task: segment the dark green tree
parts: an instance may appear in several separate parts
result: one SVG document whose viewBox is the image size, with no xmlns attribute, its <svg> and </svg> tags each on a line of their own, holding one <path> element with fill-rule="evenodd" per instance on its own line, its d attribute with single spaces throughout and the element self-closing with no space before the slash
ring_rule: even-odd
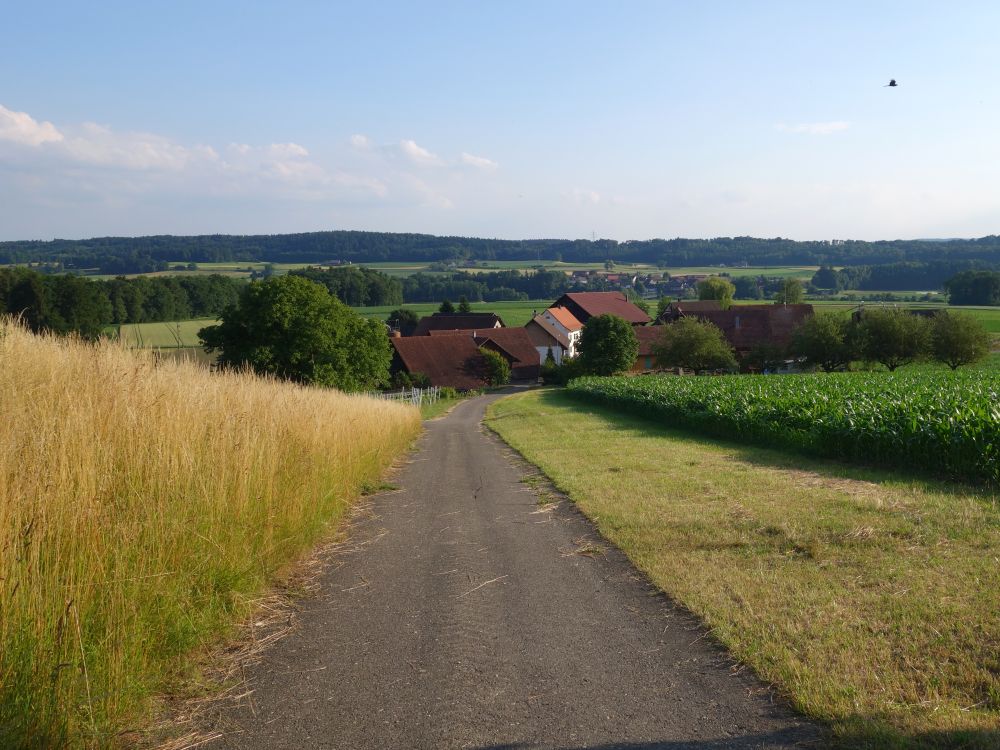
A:
<svg viewBox="0 0 1000 750">
<path fill-rule="evenodd" d="M 485 375 L 487 384 L 491 386 L 500 386 L 509 383 L 511 375 L 511 369 L 510 364 L 507 359 L 497 352 L 482 346 L 479 350 L 485 361 L 486 372 Z"/>
<path fill-rule="evenodd" d="M 819 314 L 806 319 L 793 333 L 791 351 L 795 356 L 804 358 L 809 366 L 817 366 L 828 372 L 846 368 L 857 355 L 854 344 L 854 325 L 848 317 L 834 314 Z"/>
<path fill-rule="evenodd" d="M 467 298 L 463 295 L 459 298 L 458 312 L 463 313 L 467 313 L 471 312 L 471 306 Z"/>
<path fill-rule="evenodd" d="M 449 300 L 445 299 L 439 307 L 439 312 L 444 313 L 455 313 L 455 306 Z"/>
<path fill-rule="evenodd" d="M 712 323 L 694 318 L 682 318 L 676 322 L 662 327 L 663 331 L 653 350 L 657 363 L 664 367 L 676 366 L 698 372 L 720 370 L 736 370 L 737 363 L 733 349 L 720 329 Z"/>
<path fill-rule="evenodd" d="M 947 280 L 944 285 L 949 294 L 949 304 L 956 305 L 984 305 L 993 306 L 1000 305 L 1000 272 L 994 271 L 981 271 L 970 270 L 962 272 Z"/>
<path fill-rule="evenodd" d="M 985 358 L 990 352 L 991 337 L 981 322 L 969 315 L 940 311 L 931 321 L 931 341 L 933 358 L 946 364 L 954 371 L 961 366 L 974 363 Z"/>
<path fill-rule="evenodd" d="M 248 366 L 257 372 L 269 374 L 303 383 L 335 387 L 348 392 L 380 387 L 388 382 L 391 349 L 383 322 L 363 318 L 331 295 L 323 286 L 300 277 L 288 275 L 250 284 L 242 291 L 238 303 L 225 311 L 220 324 L 200 329 L 199 336 L 207 351 L 220 351 L 219 363 L 224 366 Z"/>
<path fill-rule="evenodd" d="M 387 322 L 404 336 L 410 336 L 418 325 L 419 321 L 419 317 L 413 310 L 406 308 L 397 308 L 389 313 Z"/>
<path fill-rule="evenodd" d="M 779 289 L 775 296 L 775 300 L 780 304 L 798 304 L 803 302 L 804 298 L 804 288 L 802 283 L 799 279 L 792 277 L 788 277 L 783 280 Z"/>
<path fill-rule="evenodd" d="M 713 276 L 701 281 L 697 283 L 698 296 L 699 300 L 719 300 L 721 309 L 727 309 L 731 306 L 733 297 L 735 292 L 735 287 L 729 280 L 717 276 Z"/>
<path fill-rule="evenodd" d="M 607 376 L 618 374 L 629 370 L 635 362 L 638 352 L 638 342 L 631 325 L 622 318 L 609 314 L 603 314 L 589 318 L 583 328 L 579 348 L 579 367 L 587 374 Z"/>
<path fill-rule="evenodd" d="M 926 318 L 912 314 L 901 308 L 867 308 L 864 312 L 858 325 L 858 332 L 861 355 L 868 361 L 881 363 L 892 372 L 899 367 L 924 358 L 930 353 L 930 323 Z"/>
</svg>

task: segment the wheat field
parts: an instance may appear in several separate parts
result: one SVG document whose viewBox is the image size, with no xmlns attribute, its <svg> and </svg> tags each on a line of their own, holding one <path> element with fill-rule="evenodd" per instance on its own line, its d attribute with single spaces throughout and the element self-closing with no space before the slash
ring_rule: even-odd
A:
<svg viewBox="0 0 1000 750">
<path fill-rule="evenodd" d="M 332 530 L 362 486 L 374 482 L 420 431 L 419 413 L 412 407 L 287 384 L 239 373 L 214 374 L 191 363 L 155 360 L 154 355 L 107 342 L 96 345 L 30 333 L 9 321 L 0 323 L 0 747 L 116 746 L 120 735 L 147 720 L 152 698 L 190 654 L 218 637 L 250 611 L 250 600 L 281 570 Z"/>
</svg>

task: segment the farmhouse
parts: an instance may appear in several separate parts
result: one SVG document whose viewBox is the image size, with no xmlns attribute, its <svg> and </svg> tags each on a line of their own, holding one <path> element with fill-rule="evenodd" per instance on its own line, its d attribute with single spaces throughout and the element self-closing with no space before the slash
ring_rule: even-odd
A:
<svg viewBox="0 0 1000 750">
<path fill-rule="evenodd" d="M 491 328 L 482 330 L 430 331 L 431 338 L 451 337 L 471 337 L 477 347 L 488 348 L 502 355 L 510 363 L 512 380 L 537 380 L 540 374 L 540 365 L 542 360 L 525 328 Z"/>
<path fill-rule="evenodd" d="M 578 320 L 568 309 L 563 307 L 553 306 L 544 311 L 541 315 L 542 319 L 562 335 L 567 340 L 566 356 L 572 357 L 576 356 L 576 348 L 582 334 L 583 323 Z"/>
<path fill-rule="evenodd" d="M 446 313 L 439 312 L 421 318 L 411 336 L 426 336 L 432 331 L 476 330 L 494 328 L 501 328 L 505 326 L 501 318 L 494 313 Z"/>
<path fill-rule="evenodd" d="M 567 356 L 571 348 L 571 343 L 569 337 L 562 328 L 558 327 L 543 314 L 537 314 L 525 325 L 525 329 L 539 354 L 540 360 L 543 364 L 550 350 L 556 364 L 561 364 L 563 357 Z"/>
<path fill-rule="evenodd" d="M 634 326 L 647 324 L 651 321 L 650 317 L 639 308 L 630 302 L 622 292 L 575 292 L 562 295 L 553 305 L 550 309 L 561 307 L 566 309 L 579 321 L 584 324 L 592 317 L 603 314 L 612 314 L 622 318 Z"/>
</svg>

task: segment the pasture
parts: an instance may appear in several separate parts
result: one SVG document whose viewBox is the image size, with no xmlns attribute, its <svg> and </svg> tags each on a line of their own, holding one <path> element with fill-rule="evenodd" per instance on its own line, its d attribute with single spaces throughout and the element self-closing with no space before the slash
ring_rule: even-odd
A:
<svg viewBox="0 0 1000 750">
<path fill-rule="evenodd" d="M 988 750 L 1000 739 L 1000 686 L 996 647 L 1000 639 L 1000 619 L 996 607 L 997 557 L 1000 552 L 1000 510 L 996 495 L 964 486 L 934 482 L 761 448 L 750 442 L 697 437 L 662 419 L 656 422 L 622 412 L 621 407 L 577 401 L 564 392 L 545 389 L 498 401 L 489 412 L 488 425 L 546 474 L 660 589 L 701 618 L 715 638 L 807 715 L 828 723 L 839 746 L 858 748 L 962 747 Z"/>
</svg>

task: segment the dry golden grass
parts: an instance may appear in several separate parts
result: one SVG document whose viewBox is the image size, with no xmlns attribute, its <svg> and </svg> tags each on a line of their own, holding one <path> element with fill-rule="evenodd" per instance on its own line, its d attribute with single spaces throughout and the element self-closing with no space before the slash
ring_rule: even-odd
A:
<svg viewBox="0 0 1000 750">
<path fill-rule="evenodd" d="M 250 600 L 276 573 L 331 530 L 361 488 L 372 483 L 420 431 L 420 415 L 416 408 L 275 382 L 244 374 L 213 374 L 191 363 L 155 361 L 151 353 L 129 351 L 116 344 L 88 345 L 70 340 L 33 336 L 9 322 L 0 322 L 0 719 L 1 747 L 112 746 L 147 718 L 151 695 L 177 672 L 183 656 L 220 635 L 248 611 Z"/>
<path fill-rule="evenodd" d="M 997 496 L 967 488 L 929 482 L 692 436 L 601 407 L 583 405 L 554 390 L 513 396 L 493 404 L 489 424 L 512 446 L 542 469 L 658 586 L 702 618 L 721 642 L 765 679 L 779 686 L 800 710 L 829 724 L 842 745 L 853 748 L 928 747 L 999 748 L 1000 742 L 1000 507 Z"/>
</svg>

